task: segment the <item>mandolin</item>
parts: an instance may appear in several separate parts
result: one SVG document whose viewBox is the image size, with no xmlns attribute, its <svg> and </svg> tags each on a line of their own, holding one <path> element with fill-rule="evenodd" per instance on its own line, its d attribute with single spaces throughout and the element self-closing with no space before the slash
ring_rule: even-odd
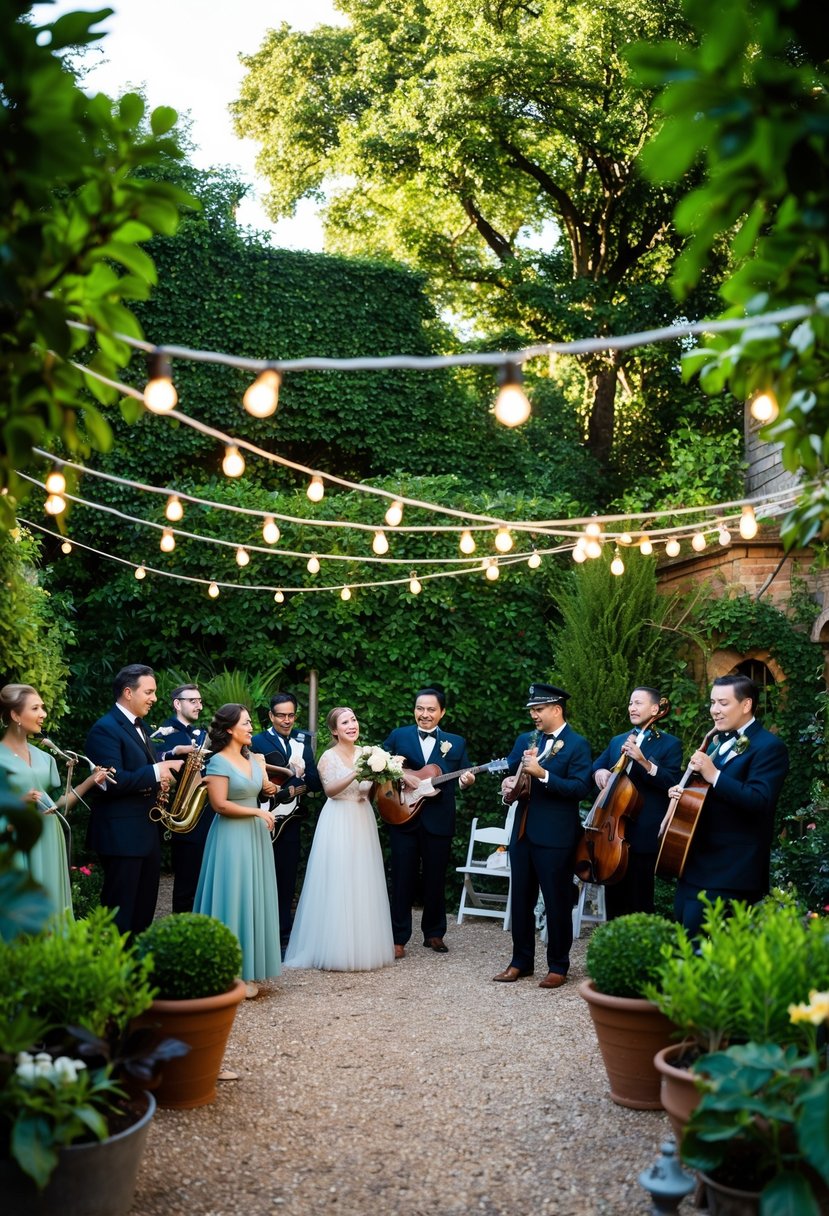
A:
<svg viewBox="0 0 829 1216">
<path fill-rule="evenodd" d="M 438 795 L 440 785 L 459 778 L 465 771 L 475 775 L 483 772 L 498 773 L 508 771 L 507 759 L 496 759 L 482 765 L 445 773 L 435 764 L 428 764 L 418 770 L 406 769 L 403 781 L 395 782 L 389 781 L 379 784 L 375 794 L 377 809 L 381 817 L 386 823 L 396 826 L 409 822 L 419 813 L 426 799 Z"/>
<path fill-rule="evenodd" d="M 703 804 L 711 786 L 694 772 L 689 765 L 679 784 L 682 794 L 670 801 L 660 832 L 662 838 L 655 866 L 655 875 L 665 878 L 682 878 L 689 850 L 695 833 Z M 707 733 L 698 750 L 706 751 L 717 730 L 714 728 Z"/>
</svg>

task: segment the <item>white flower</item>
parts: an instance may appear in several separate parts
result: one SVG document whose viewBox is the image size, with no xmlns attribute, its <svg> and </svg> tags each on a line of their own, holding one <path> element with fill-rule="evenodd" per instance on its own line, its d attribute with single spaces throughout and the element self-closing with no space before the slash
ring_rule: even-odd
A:
<svg viewBox="0 0 829 1216">
<path fill-rule="evenodd" d="M 373 748 L 368 757 L 368 765 L 372 772 L 379 773 L 383 771 L 387 766 L 388 761 L 391 759 L 390 754 L 379 748 Z"/>
<path fill-rule="evenodd" d="M 452 746 L 451 742 L 447 740 L 441 741 L 439 746 L 440 748 L 441 755 L 444 756 L 450 751 Z"/>
<path fill-rule="evenodd" d="M 56 1059 L 53 1066 L 54 1076 L 54 1080 L 69 1083 L 73 1083 L 77 1080 L 78 1072 L 86 1068 L 85 1062 L 62 1056 Z"/>
</svg>

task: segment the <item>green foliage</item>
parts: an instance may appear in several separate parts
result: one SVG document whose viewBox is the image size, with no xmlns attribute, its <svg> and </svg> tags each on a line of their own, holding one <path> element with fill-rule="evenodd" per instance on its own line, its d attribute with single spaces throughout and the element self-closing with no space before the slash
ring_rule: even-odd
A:
<svg viewBox="0 0 829 1216">
<path fill-rule="evenodd" d="M 73 455 L 111 447 L 111 427 L 100 407 L 116 400 L 114 391 L 85 377 L 70 361 L 80 358 L 110 378 L 129 361 L 130 351 L 114 334 L 140 336 L 139 324 L 125 302 L 146 298 L 156 278 L 152 260 L 139 246 L 155 233 L 176 231 L 179 205 L 192 199 L 168 183 L 135 179 L 134 169 L 178 153 L 177 141 L 169 134 L 177 118 L 166 106 L 153 111 L 145 128 L 143 99 L 128 93 L 116 105 L 102 93 L 88 99 L 57 53 L 68 45 L 85 46 L 100 36 L 92 30 L 110 11 L 67 14 L 41 29 L 26 19 L 32 6 L 24 0 L 0 0 L 0 77 L 3 101 L 0 111 L 0 339 L 0 426 L 3 438 L 0 485 L 10 491 L 0 498 L 0 527 L 11 527 L 16 504 L 30 489 L 14 472 L 33 468 L 32 448 L 59 439 Z M 72 321 L 91 327 L 94 339 L 69 325 Z"/>
<path fill-rule="evenodd" d="M 783 887 L 791 884 L 797 889 L 799 897 L 813 910 L 829 912 L 829 780 L 829 693 L 823 692 L 816 698 L 818 709 L 812 720 L 801 733 L 799 740 L 811 750 L 814 778 L 808 792 L 808 801 L 783 821 L 781 835 L 772 854 L 772 880 L 775 885 Z"/>
<path fill-rule="evenodd" d="M 36 688 L 49 708 L 51 722 L 58 721 L 66 709 L 65 692 L 69 670 L 64 653 L 74 643 L 74 629 L 70 619 L 69 605 L 64 596 L 51 594 L 46 588 L 44 575 L 38 570 L 37 563 L 41 550 L 40 541 L 22 527 L 6 532 L 0 529 L 0 586 L 4 590 L 0 602 L 0 670 L 3 674 L 3 682 L 29 684 Z"/>
<path fill-rule="evenodd" d="M 645 985 L 656 981 L 662 962 L 662 948 L 672 943 L 676 937 L 675 926 L 666 918 L 646 913 L 633 913 L 607 922 L 596 927 L 589 940 L 586 955 L 586 968 L 598 991 L 607 995 L 631 998 L 643 998 Z"/>
<path fill-rule="evenodd" d="M 645 151 L 645 164 L 653 180 L 675 183 L 693 166 L 703 167 L 702 180 L 678 203 L 673 223 L 689 240 L 672 276 L 677 294 L 687 293 L 698 281 L 719 241 L 729 240 L 732 272 L 721 290 L 733 316 L 770 311 L 793 304 L 817 305 L 815 315 L 799 322 L 758 325 L 734 339 L 727 334 L 708 340 L 685 360 L 687 375 L 698 374 L 704 391 L 715 396 L 727 388 L 740 399 L 771 388 L 779 404 L 779 416 L 761 432 L 764 438 L 781 444 L 784 466 L 807 482 L 782 531 L 787 542 L 805 544 L 817 536 L 829 536 L 829 296 L 829 80 L 825 20 L 816 6 L 791 0 L 740 0 L 715 8 L 704 0 L 685 0 L 686 14 L 699 35 L 697 44 L 678 42 L 640 46 L 632 57 L 644 87 L 664 86 L 659 102 L 666 120 Z"/>
<path fill-rule="evenodd" d="M 750 906 L 737 901 L 727 907 L 721 899 L 706 902 L 702 939 L 697 943 L 689 939 L 680 926 L 676 926 L 676 944 L 663 950 L 663 963 L 656 981 L 646 986 L 646 994 L 679 1029 L 678 1037 L 694 1043 L 703 1051 L 716 1051 L 724 1045 L 748 1041 L 809 1046 L 808 1030 L 789 1021 L 789 1005 L 806 1000 L 811 989 L 825 990 L 829 984 L 829 936 L 825 919 L 805 919 L 793 897 L 777 890 L 760 903 Z"/>
<path fill-rule="evenodd" d="M 567 713 L 574 726 L 593 743 L 611 738 L 627 720 L 626 710 L 631 690 L 639 684 L 668 689 L 675 663 L 676 639 L 665 627 L 673 604 L 657 592 L 655 564 L 632 549 L 625 552 L 625 572 L 621 578 L 610 573 L 610 553 L 573 569 L 553 593 L 562 618 L 552 635 L 552 679 L 573 696 Z"/>
<path fill-rule="evenodd" d="M 170 695 L 171 691 L 182 684 L 191 683 L 198 687 L 202 697 L 202 711 L 199 725 L 207 726 L 216 712 L 222 705 L 231 703 L 244 705 L 250 713 L 255 724 L 263 708 L 268 705 L 270 697 L 280 686 L 282 664 L 276 664 L 270 671 L 250 672 L 243 668 L 236 667 L 231 670 L 226 667 L 206 677 L 198 673 L 183 675 L 177 671 L 156 671 L 158 699 L 152 713 L 153 721 L 161 722 L 173 712 Z"/>
<path fill-rule="evenodd" d="M 84 920 L 66 922 L 57 930 L 0 944 L 0 1034 L 15 1023 L 20 1014 L 27 1013 L 41 1022 L 43 1030 L 67 1026 L 78 1026 L 100 1036 L 113 1023 L 122 1029 L 150 1005 L 149 965 L 130 947 L 116 929 L 111 911 L 99 907 Z M 0 1050 L 11 1050 L 4 1040 L 0 1039 Z"/>
<path fill-rule="evenodd" d="M 103 871 L 100 863 L 87 863 L 70 867 L 70 880 L 73 912 L 76 919 L 80 920 L 86 918 L 96 909 L 100 906 L 100 899 L 103 882 Z"/>
<path fill-rule="evenodd" d="M 183 1000 L 203 998 L 224 993 L 230 989 L 238 977 L 242 961 L 242 952 L 237 938 L 226 925 L 212 917 L 196 913 L 180 913 L 156 920 L 136 938 L 136 953 L 148 966 L 152 983 L 158 988 L 158 998 L 165 1000 Z"/>
</svg>

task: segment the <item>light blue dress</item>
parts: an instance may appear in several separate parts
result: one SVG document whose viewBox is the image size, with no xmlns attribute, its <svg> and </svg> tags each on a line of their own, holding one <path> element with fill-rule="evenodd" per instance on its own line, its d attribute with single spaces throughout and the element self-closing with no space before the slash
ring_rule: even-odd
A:
<svg viewBox="0 0 829 1216">
<path fill-rule="evenodd" d="M 32 789 L 42 790 L 45 796 L 38 808 L 43 812 L 41 835 L 28 856 L 28 868 L 32 876 L 48 893 L 52 906 L 52 913 L 72 912 L 72 898 L 66 844 L 63 827 L 56 813 L 48 813 L 48 808 L 56 805 L 47 791 L 59 789 L 61 784 L 54 758 L 31 744 L 29 748 L 31 764 L 27 764 L 7 747 L 0 745 L 0 765 L 7 772 L 10 786 L 14 792 L 22 796 Z"/>
<path fill-rule="evenodd" d="M 250 982 L 271 978 L 281 974 L 281 957 L 277 893 L 272 843 L 265 823 L 260 816 L 235 817 L 219 814 L 215 817 L 208 834 L 193 910 L 210 915 L 226 924 L 237 936 L 243 951 L 242 978 Z M 257 808 L 263 779 L 260 767 L 252 760 L 250 776 L 237 767 L 221 752 L 209 758 L 206 773 L 228 777 L 228 800 L 249 808 Z"/>
</svg>

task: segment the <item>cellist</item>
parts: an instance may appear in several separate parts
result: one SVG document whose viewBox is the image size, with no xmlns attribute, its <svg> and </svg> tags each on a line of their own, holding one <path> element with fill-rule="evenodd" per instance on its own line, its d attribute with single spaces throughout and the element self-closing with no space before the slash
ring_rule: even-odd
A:
<svg viewBox="0 0 829 1216">
<path fill-rule="evenodd" d="M 648 686 L 637 686 L 631 691 L 628 709 L 632 729 L 615 736 L 593 764 L 592 775 L 598 790 L 604 789 L 615 766 L 623 754 L 631 758 L 625 770 L 643 799 L 638 816 L 627 825 L 626 837 L 629 847 L 626 873 L 620 882 L 605 887 L 607 919 L 638 911 L 654 912 L 654 870 L 658 847 L 658 830 L 668 806 L 668 789 L 679 780 L 682 770 L 682 750 L 680 740 L 654 725 L 646 729 L 641 728 L 658 714 L 661 696 L 658 689 Z"/>
</svg>

